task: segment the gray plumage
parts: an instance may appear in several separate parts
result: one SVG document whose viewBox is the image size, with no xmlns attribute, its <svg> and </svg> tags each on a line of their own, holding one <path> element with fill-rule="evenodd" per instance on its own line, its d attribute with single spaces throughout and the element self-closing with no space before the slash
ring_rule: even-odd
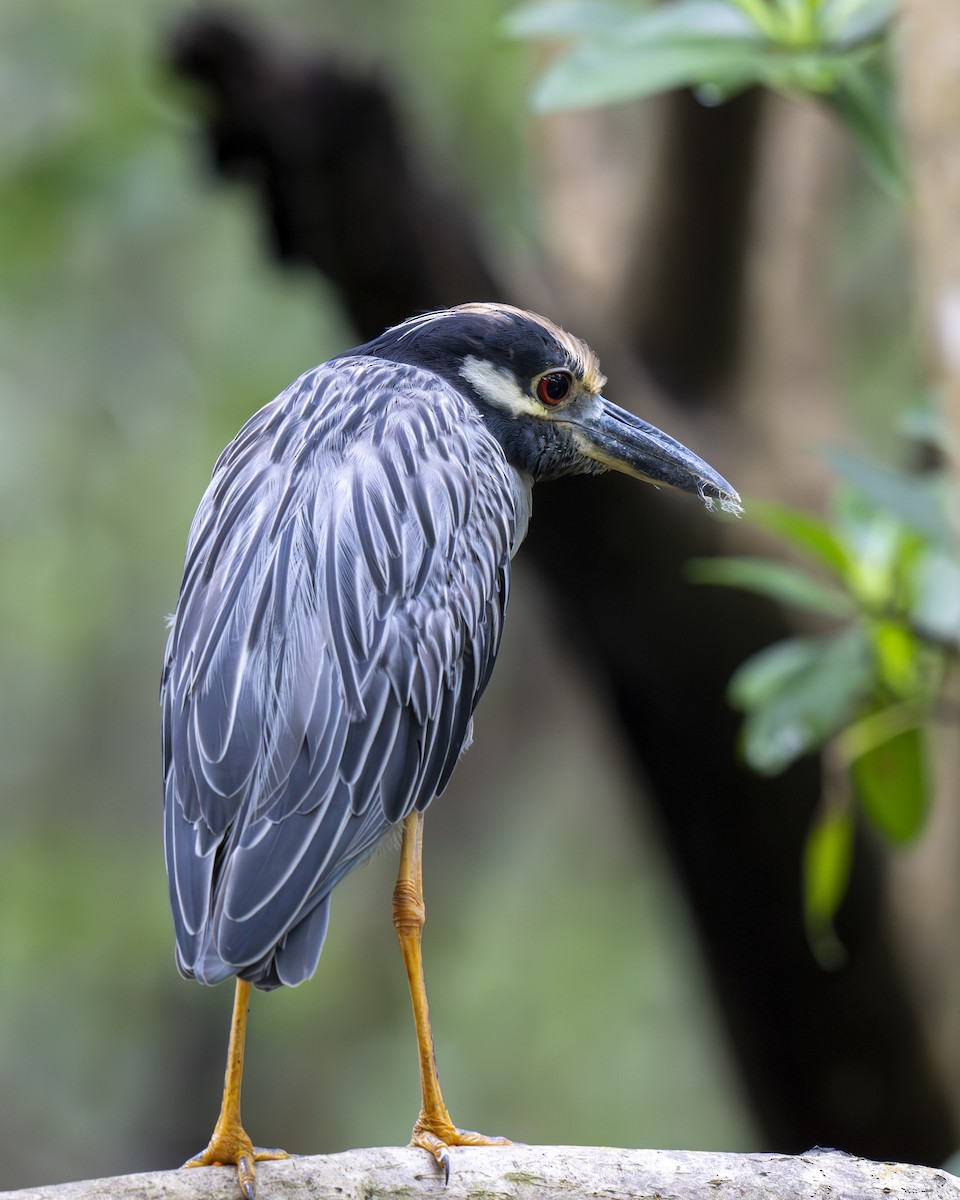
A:
<svg viewBox="0 0 960 1200">
<path fill-rule="evenodd" d="M 527 528 L 532 479 L 611 466 L 608 437 L 599 460 L 582 453 L 586 426 L 573 406 L 563 419 L 533 418 L 538 372 L 558 367 L 575 381 L 583 414 L 615 411 L 598 395 L 602 380 L 590 350 L 546 321 L 504 306 L 474 305 L 414 319 L 350 354 L 309 371 L 250 419 L 220 457 L 190 531 L 181 593 L 168 640 L 162 684 L 165 852 L 180 971 L 209 984 L 236 974 L 265 989 L 306 980 L 317 965 L 327 925 L 330 890 L 367 857 L 391 827 L 442 791 L 470 734 L 472 715 L 497 657 L 509 590 L 510 560 Z M 680 484 L 733 505 L 736 493 L 693 455 L 696 479 Z M 644 423 L 615 410 L 633 428 Z"/>
<path fill-rule="evenodd" d="M 510 553 L 521 522 L 503 454 L 473 408 L 453 389 L 425 371 L 349 357 L 309 372 L 250 421 L 220 458 L 191 530 L 181 599 L 169 641 L 163 695 L 166 779 L 166 845 L 180 969 L 210 984 L 237 973 L 262 987 L 298 983 L 314 971 L 321 947 L 330 890 L 345 873 L 370 854 L 389 827 L 442 789 L 455 763 L 499 645 L 508 586 Z"/>
</svg>

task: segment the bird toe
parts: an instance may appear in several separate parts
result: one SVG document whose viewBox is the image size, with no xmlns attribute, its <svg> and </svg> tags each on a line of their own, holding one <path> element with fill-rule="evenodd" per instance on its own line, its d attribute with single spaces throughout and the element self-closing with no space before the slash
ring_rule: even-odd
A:
<svg viewBox="0 0 960 1200">
<path fill-rule="evenodd" d="M 240 1189 L 245 1200 L 256 1200 L 256 1178 L 255 1163 L 286 1159 L 291 1156 L 283 1149 L 254 1147 L 244 1129 L 217 1130 L 204 1151 L 184 1163 L 185 1168 L 235 1165 Z"/>
<path fill-rule="evenodd" d="M 450 1169 L 450 1148 L 457 1146 L 508 1146 L 513 1144 L 509 1139 L 499 1136 L 491 1136 L 469 1130 L 460 1129 L 447 1120 L 432 1121 L 422 1114 L 414 1128 L 411 1144 L 421 1147 L 429 1152 L 443 1171 L 445 1183 L 449 1183 Z"/>
</svg>

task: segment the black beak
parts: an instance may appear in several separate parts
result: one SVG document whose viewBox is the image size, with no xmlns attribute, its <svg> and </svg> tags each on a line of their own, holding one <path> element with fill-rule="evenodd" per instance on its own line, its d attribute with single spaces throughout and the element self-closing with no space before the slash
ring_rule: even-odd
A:
<svg viewBox="0 0 960 1200">
<path fill-rule="evenodd" d="M 710 506 L 716 503 L 724 510 L 739 514 L 742 510 L 739 495 L 729 483 L 704 461 L 680 443 L 654 426 L 598 396 L 588 412 L 568 424 L 579 451 L 606 467 L 655 484 L 661 484 L 696 493 Z"/>
</svg>

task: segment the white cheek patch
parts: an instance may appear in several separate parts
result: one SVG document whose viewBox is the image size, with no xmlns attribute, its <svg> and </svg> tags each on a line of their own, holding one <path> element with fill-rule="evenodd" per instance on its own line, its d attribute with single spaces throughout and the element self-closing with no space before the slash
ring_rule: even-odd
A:
<svg viewBox="0 0 960 1200">
<path fill-rule="evenodd" d="M 524 416 L 541 418 L 545 415 L 543 406 L 520 388 L 515 377 L 511 372 L 472 356 L 466 358 L 460 371 L 461 376 L 471 383 L 486 402 L 514 418 Z"/>
</svg>

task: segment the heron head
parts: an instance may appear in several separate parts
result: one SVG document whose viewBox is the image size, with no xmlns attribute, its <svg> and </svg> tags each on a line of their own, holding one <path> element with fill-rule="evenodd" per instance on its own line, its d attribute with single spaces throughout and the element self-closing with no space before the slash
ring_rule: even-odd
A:
<svg viewBox="0 0 960 1200">
<path fill-rule="evenodd" d="M 729 483 L 702 459 L 666 433 L 606 399 L 601 393 L 606 381 L 593 350 L 544 317 L 506 305 L 484 303 L 463 305 L 416 317 L 387 332 L 383 346 L 372 343 L 375 352 L 438 372 L 474 401 L 512 466 L 538 481 L 576 473 L 595 474 L 612 469 L 652 483 L 697 493 L 706 503 L 739 513 L 739 496 Z"/>
</svg>

